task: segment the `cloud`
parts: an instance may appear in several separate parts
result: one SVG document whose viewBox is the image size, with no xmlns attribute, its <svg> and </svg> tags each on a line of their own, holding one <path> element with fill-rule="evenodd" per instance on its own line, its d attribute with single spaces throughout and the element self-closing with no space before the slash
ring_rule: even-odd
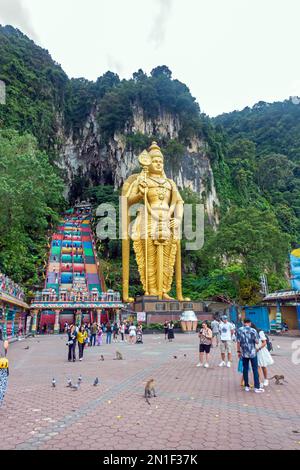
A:
<svg viewBox="0 0 300 470">
<path fill-rule="evenodd" d="M 118 74 L 120 76 L 122 75 L 124 71 L 124 67 L 123 63 L 119 60 L 113 57 L 109 54 L 107 54 L 106 59 L 109 70 L 113 72 Z"/>
<path fill-rule="evenodd" d="M 155 0 L 158 5 L 159 9 L 151 29 L 149 37 L 150 41 L 154 43 L 156 49 L 162 46 L 165 40 L 167 23 L 173 8 L 173 0 Z"/>
<path fill-rule="evenodd" d="M 30 15 L 27 9 L 23 4 L 23 0 L 0 0 L 0 23 L 9 24 L 19 29 L 23 32 L 29 35 L 31 39 L 37 40 L 38 38 L 31 23 Z"/>
</svg>

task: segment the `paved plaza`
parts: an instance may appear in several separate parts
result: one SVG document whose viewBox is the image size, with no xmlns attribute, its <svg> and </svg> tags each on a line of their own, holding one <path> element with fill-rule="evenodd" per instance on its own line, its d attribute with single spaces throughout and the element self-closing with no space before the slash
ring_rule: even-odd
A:
<svg viewBox="0 0 300 470">
<path fill-rule="evenodd" d="M 5 432 L 0 441 L 0 449 L 42 449 L 165 450 L 239 449 L 300 449 L 300 365 L 294 365 L 291 361 L 293 338 L 274 338 L 274 355 L 275 365 L 270 368 L 270 374 L 284 374 L 288 383 L 282 386 L 270 385 L 265 394 L 245 393 L 240 386 L 240 376 L 237 372 L 237 356 L 231 369 L 217 367 L 220 361 L 218 348 L 212 349 L 211 369 L 195 368 L 198 361 L 198 335 L 177 335 L 174 343 L 164 342 L 164 335 L 144 335 L 144 345 L 115 344 L 87 349 L 83 362 L 67 363 L 66 336 L 50 336 L 33 338 L 12 344 L 9 351 L 10 367 L 9 387 L 4 403 L 0 411 L 0 421 Z M 146 403 L 143 396 L 145 382 L 152 377 L 156 379 L 158 397 L 151 400 L 151 407 Z M 84 380 L 78 392 L 66 388 L 69 376 L 75 382 L 81 373 Z M 124 361 L 113 361 L 116 350 L 120 350 L 124 356 Z M 96 376 L 100 381 L 99 387 L 92 386 Z M 52 388 L 51 384 L 53 376 L 57 382 L 57 388 Z M 104 355 L 105 362 L 99 361 L 100 353 Z"/>
</svg>

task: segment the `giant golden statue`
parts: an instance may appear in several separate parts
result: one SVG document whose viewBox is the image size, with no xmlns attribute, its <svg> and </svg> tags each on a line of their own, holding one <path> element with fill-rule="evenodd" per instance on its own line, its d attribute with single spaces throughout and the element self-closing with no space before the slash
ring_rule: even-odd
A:
<svg viewBox="0 0 300 470">
<path fill-rule="evenodd" d="M 181 260 L 181 228 L 184 203 L 174 182 L 166 177 L 164 170 L 164 158 L 160 149 L 156 142 L 153 142 L 149 150 L 142 153 L 139 157 L 139 161 L 143 168 L 142 173 L 132 175 L 124 184 L 122 195 L 122 224 L 123 288 L 123 296 L 124 302 L 130 302 L 134 300 L 129 298 L 129 276 L 130 238 L 132 241 L 145 296 L 157 296 L 162 300 L 174 300 L 169 296 L 174 276 L 174 270 L 176 270 L 176 280 L 177 300 L 184 301 L 182 293 Z M 131 223 L 131 210 L 139 204 L 136 219 Z"/>
</svg>

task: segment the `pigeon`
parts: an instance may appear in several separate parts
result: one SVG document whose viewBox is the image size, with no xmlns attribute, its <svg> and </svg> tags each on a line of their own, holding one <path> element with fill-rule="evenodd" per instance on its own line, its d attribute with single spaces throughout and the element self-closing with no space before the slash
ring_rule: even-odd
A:
<svg viewBox="0 0 300 470">
<path fill-rule="evenodd" d="M 81 374 L 78 378 L 78 383 L 81 383 L 83 379 L 82 378 Z"/>
<path fill-rule="evenodd" d="M 187 358 L 187 356 L 188 355 L 184 354 L 184 357 Z"/>
<path fill-rule="evenodd" d="M 80 385 L 78 384 L 74 384 L 76 385 L 72 385 L 71 388 L 72 390 L 77 391 L 78 391 Z"/>
<path fill-rule="evenodd" d="M 70 379 L 68 379 L 68 383 L 67 381 L 68 384 L 67 386 L 68 388 L 72 387 L 72 380 Z"/>
<path fill-rule="evenodd" d="M 55 388 L 56 386 L 56 382 L 55 378 L 53 378 L 52 383 L 52 387 Z"/>
<path fill-rule="evenodd" d="M 93 385 L 96 386 L 99 384 L 99 380 L 100 379 L 96 378 Z"/>
<path fill-rule="evenodd" d="M 25 349 L 24 347 L 24 350 L 29 350 L 30 349 L 28 345 Z"/>
<path fill-rule="evenodd" d="M 100 361 L 104 361 L 104 356 L 102 354 L 100 357 Z"/>
<path fill-rule="evenodd" d="M 176 358 L 177 360 L 177 356 L 173 356 L 175 360 Z"/>
</svg>

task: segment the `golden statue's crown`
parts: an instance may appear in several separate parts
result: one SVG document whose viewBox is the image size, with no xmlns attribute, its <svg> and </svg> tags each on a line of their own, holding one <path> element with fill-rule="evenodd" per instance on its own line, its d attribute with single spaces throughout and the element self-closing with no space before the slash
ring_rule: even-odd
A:
<svg viewBox="0 0 300 470">
<path fill-rule="evenodd" d="M 160 148 L 157 143 L 157 142 L 154 141 L 149 149 L 149 154 L 153 160 L 154 157 L 157 157 L 164 158 Z"/>
</svg>

